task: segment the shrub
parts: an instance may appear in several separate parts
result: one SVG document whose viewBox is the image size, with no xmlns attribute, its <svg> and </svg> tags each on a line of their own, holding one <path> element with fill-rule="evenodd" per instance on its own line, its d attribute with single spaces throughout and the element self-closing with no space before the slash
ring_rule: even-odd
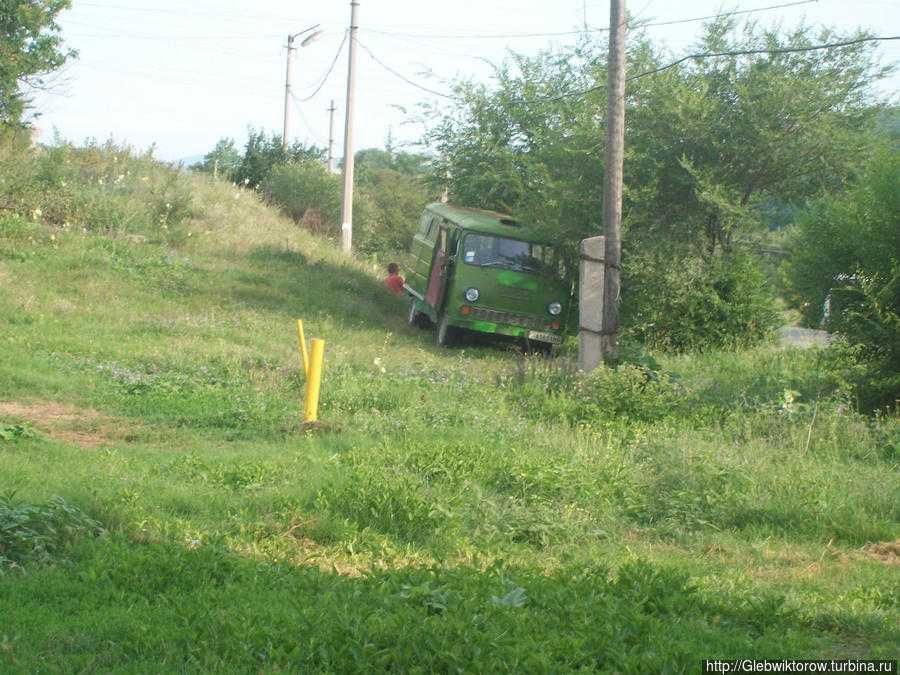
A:
<svg viewBox="0 0 900 675">
<path fill-rule="evenodd" d="M 685 415 L 695 402 L 674 377 L 656 372 L 651 366 L 629 363 L 611 367 L 601 367 L 587 374 L 564 365 L 560 366 L 551 361 L 546 366 L 532 367 L 530 374 L 520 368 L 519 387 L 512 388 L 511 392 L 522 410 L 538 418 L 564 418 L 575 424 L 590 426 L 602 426 L 614 420 L 620 423 L 639 423 L 656 422 Z"/>
<path fill-rule="evenodd" d="M 886 282 L 878 277 L 854 281 L 852 295 L 841 311 L 839 339 L 829 350 L 833 372 L 845 388 L 852 392 L 852 397 L 858 409 L 867 412 L 878 410 L 896 409 L 900 403 L 900 264 L 895 263 L 890 279 Z"/>
<path fill-rule="evenodd" d="M 341 199 L 341 186 L 339 177 L 330 173 L 318 162 L 288 164 L 274 167 L 261 187 L 262 191 L 284 214 L 314 233 L 324 235 L 334 228 L 340 219 Z"/>
<path fill-rule="evenodd" d="M 67 504 L 63 498 L 56 496 L 43 505 L 22 504 L 13 506 L 10 496 L 0 496 L 0 570 L 18 568 L 30 561 L 49 565 L 58 562 L 61 556 L 75 541 L 90 536 L 98 536 L 104 531 L 100 524 L 76 507 Z"/>
<path fill-rule="evenodd" d="M 424 187 L 418 177 L 390 168 L 372 168 L 362 165 L 360 173 L 360 185 L 371 205 L 373 221 L 359 242 L 359 248 L 366 252 L 388 254 L 409 249 L 423 205 L 432 195 L 426 195 Z"/>
<path fill-rule="evenodd" d="M 654 252 L 641 254 L 626 261 L 622 303 L 625 332 L 638 341 L 652 347 L 676 352 L 749 346 L 763 341 L 777 326 L 777 316 L 773 298 L 759 264 L 747 253 L 736 251 L 726 254 L 721 252 L 710 259 L 687 257 L 679 258 Z"/>
<path fill-rule="evenodd" d="M 793 301 L 801 307 L 807 322 L 817 323 L 824 304 L 829 308 L 823 319 L 826 327 L 842 336 L 843 342 L 834 348 L 836 371 L 850 387 L 860 408 L 867 411 L 896 406 L 900 391 L 900 258 L 900 152 L 884 149 L 860 172 L 854 184 L 843 194 L 825 197 L 805 214 L 794 233 L 786 274 L 791 288 Z"/>
</svg>

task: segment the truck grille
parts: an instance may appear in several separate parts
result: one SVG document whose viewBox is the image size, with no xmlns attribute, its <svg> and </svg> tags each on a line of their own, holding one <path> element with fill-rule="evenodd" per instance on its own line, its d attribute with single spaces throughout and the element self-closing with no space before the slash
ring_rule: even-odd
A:
<svg viewBox="0 0 900 675">
<path fill-rule="evenodd" d="M 496 323 L 500 323 L 517 326 L 541 330 L 552 330 L 552 320 L 548 319 L 544 319 L 532 316 L 527 316 L 482 308 L 472 307 L 469 315 L 473 318 Z"/>
<path fill-rule="evenodd" d="M 501 287 L 498 291 L 498 295 L 505 300 L 508 300 L 520 302 L 527 302 L 531 300 L 533 294 L 530 290 L 521 288 L 510 287 Z"/>
</svg>

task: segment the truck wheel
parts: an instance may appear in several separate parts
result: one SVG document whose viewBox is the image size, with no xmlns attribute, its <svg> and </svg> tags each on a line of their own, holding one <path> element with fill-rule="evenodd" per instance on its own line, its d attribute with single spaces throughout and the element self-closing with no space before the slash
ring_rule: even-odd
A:
<svg viewBox="0 0 900 675">
<path fill-rule="evenodd" d="M 455 331 L 453 327 L 449 326 L 446 320 L 445 314 L 441 311 L 436 326 L 436 344 L 439 346 L 444 347 L 452 345 L 455 337 Z"/>
<path fill-rule="evenodd" d="M 417 326 L 421 324 L 421 320 L 422 316 L 420 312 L 416 309 L 416 298 L 411 296 L 410 299 L 407 322 L 409 326 Z"/>
</svg>

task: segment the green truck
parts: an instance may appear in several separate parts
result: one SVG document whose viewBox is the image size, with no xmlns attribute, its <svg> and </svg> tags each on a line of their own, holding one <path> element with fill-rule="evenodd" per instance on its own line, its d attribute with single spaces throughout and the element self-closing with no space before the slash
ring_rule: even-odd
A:
<svg viewBox="0 0 900 675">
<path fill-rule="evenodd" d="M 420 218 L 410 251 L 411 262 L 406 271 L 405 291 L 410 295 L 408 321 L 412 326 L 427 318 L 436 328 L 436 343 L 442 346 L 450 344 L 464 331 L 501 335 L 536 343 L 545 348 L 562 342 L 571 304 L 572 291 L 560 250 L 534 228 L 506 215 L 486 210 L 435 203 L 427 206 Z"/>
</svg>

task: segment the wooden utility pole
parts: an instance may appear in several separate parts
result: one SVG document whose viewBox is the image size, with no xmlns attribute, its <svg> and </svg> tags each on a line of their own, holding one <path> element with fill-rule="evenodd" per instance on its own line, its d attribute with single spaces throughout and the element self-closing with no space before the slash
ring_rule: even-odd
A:
<svg viewBox="0 0 900 675">
<path fill-rule="evenodd" d="M 610 0 L 609 56 L 608 61 L 608 102 L 604 189 L 603 202 L 603 232 L 605 239 L 605 263 L 606 267 L 603 314 L 602 345 L 603 355 L 607 356 L 615 350 L 619 328 L 618 304 L 620 291 L 622 196 L 623 183 L 626 53 L 625 49 L 626 23 L 625 0 Z"/>
</svg>

